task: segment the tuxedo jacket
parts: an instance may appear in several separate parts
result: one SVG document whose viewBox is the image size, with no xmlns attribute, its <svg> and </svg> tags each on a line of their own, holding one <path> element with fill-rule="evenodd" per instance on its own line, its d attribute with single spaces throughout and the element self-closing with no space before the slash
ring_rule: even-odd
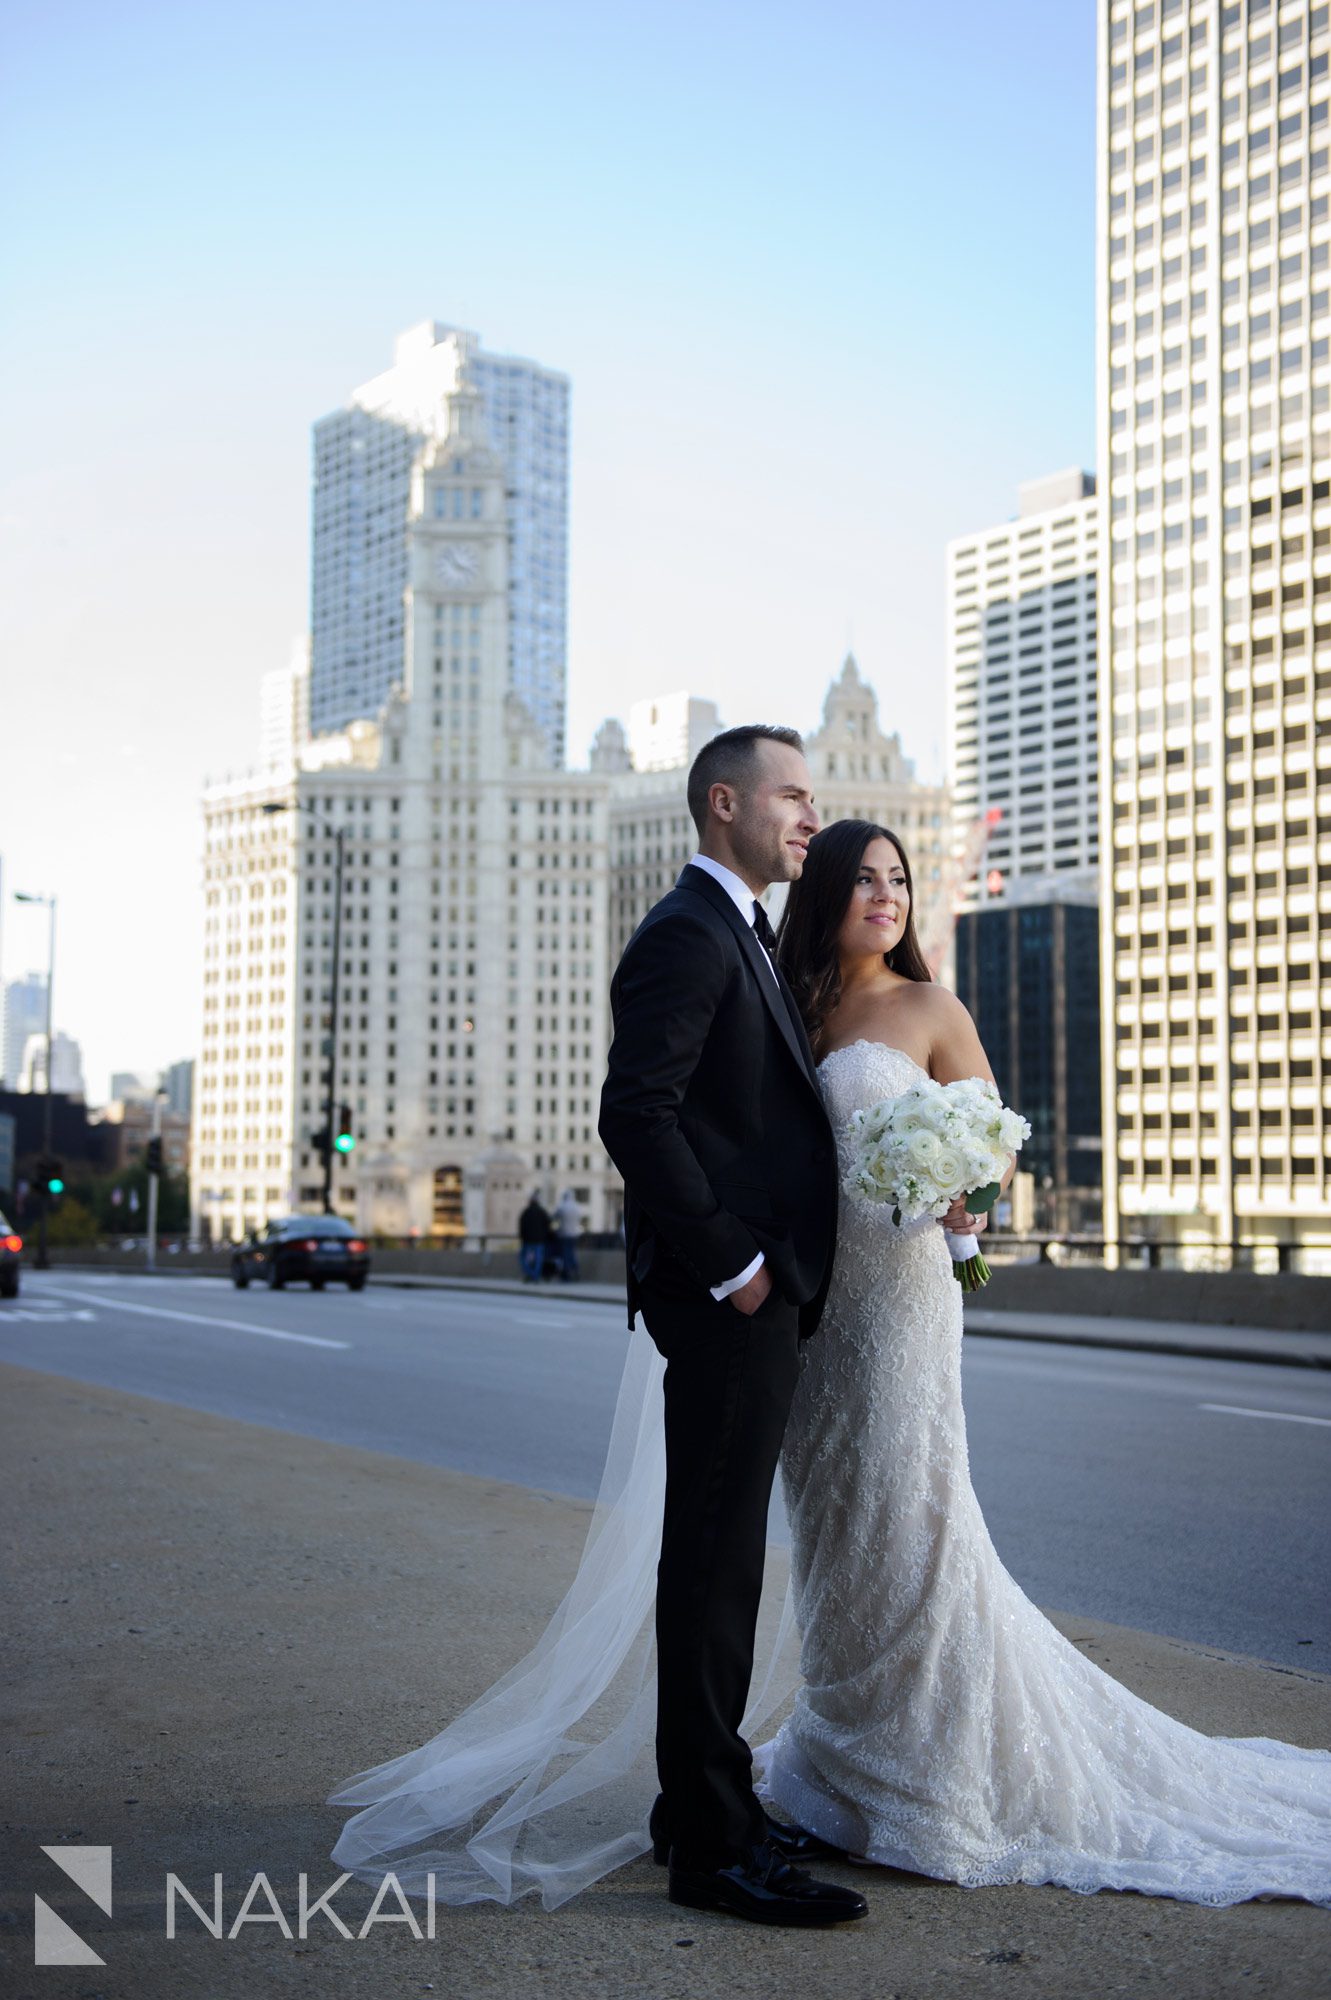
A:
<svg viewBox="0 0 1331 2000">
<path fill-rule="evenodd" d="M 800 1308 L 801 1334 L 817 1327 L 830 1276 L 838 1198 L 835 1146 L 805 1032 L 785 982 L 774 977 L 764 948 L 723 887 L 708 872 L 689 865 L 673 889 L 647 914 L 628 944 L 610 986 L 614 1031 L 599 1119 L 600 1138 L 624 1179 L 629 1318 L 632 1325 L 643 1282 L 663 1258 L 709 1289 L 739 1275 L 761 1250 L 776 1288 Z"/>
</svg>

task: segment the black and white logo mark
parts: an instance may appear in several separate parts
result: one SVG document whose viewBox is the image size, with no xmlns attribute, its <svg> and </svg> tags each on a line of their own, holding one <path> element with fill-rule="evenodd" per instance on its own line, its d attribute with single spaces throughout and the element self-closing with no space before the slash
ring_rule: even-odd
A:
<svg viewBox="0 0 1331 2000">
<path fill-rule="evenodd" d="M 56 1845 L 41 1848 L 105 1915 L 112 1914 L 112 1846 Z M 37 1965 L 105 1965 L 105 1961 L 39 1896 L 34 1896 L 34 1952 Z"/>
</svg>

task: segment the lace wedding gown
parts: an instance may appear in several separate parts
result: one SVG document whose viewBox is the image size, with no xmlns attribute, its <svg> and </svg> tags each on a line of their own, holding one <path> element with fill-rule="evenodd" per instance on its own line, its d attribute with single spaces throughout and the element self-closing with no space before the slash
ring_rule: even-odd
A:
<svg viewBox="0 0 1331 2000">
<path fill-rule="evenodd" d="M 1157 1711 L 1087 1661 L 1023 1594 L 998 1561 L 970 1482 L 961 1394 L 962 1294 L 936 1223 L 895 1228 L 887 1209 L 843 1200 L 835 1276 L 820 1332 L 806 1343 L 782 1457 L 803 1681 L 789 1720 L 757 1754 L 762 1790 L 776 1809 L 845 1850 L 896 1867 L 968 1885 L 1054 1882 L 1075 1890 L 1128 1889 L 1219 1905 L 1271 1894 L 1331 1901 L 1331 1755 L 1265 1739 L 1210 1739 Z M 853 1110 L 898 1094 L 924 1074 L 907 1054 L 863 1040 L 830 1054 L 819 1073 L 834 1129 L 842 1134 Z"/>
</svg>

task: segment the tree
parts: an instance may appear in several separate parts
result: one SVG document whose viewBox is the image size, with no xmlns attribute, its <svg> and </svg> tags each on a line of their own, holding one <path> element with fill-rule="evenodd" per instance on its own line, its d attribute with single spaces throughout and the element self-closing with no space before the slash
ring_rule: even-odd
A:
<svg viewBox="0 0 1331 2000">
<path fill-rule="evenodd" d="M 67 1194 L 53 1205 L 47 1219 L 47 1240 L 49 1245 L 69 1247 L 97 1243 L 102 1234 L 96 1215 L 79 1199 Z"/>
</svg>

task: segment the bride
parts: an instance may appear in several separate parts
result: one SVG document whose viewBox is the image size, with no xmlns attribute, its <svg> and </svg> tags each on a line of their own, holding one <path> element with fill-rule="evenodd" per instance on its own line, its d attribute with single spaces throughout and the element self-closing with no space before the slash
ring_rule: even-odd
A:
<svg viewBox="0 0 1331 2000">
<path fill-rule="evenodd" d="M 1331 1904 L 1331 1755 L 1264 1739 L 1209 1739 L 1155 1710 L 1087 1661 L 1044 1618 L 1001 1567 L 970 1484 L 961 1396 L 962 1295 L 938 1224 L 892 1225 L 888 1210 L 843 1200 L 832 1286 L 819 1335 L 805 1343 L 780 1466 L 792 1534 L 791 1587 L 784 1613 L 771 1606 L 743 1734 L 750 1740 L 796 1696 L 787 1720 L 755 1753 L 760 1790 L 775 1809 L 846 1855 L 968 1885 L 1056 1883 L 1076 1890 L 1131 1889 L 1219 1906 L 1273 1894 Z M 655 1697 L 651 1624 L 664 1477 L 660 1413 L 662 1364 L 640 1323 L 630 1344 L 602 1487 L 577 1578 L 531 1654 L 422 1748 L 346 1781 L 331 1802 L 358 1806 L 334 1848 L 334 1860 L 361 1879 L 450 1903 L 539 1893 L 550 1908 L 650 1847 Z M 805 1015 L 833 1128 L 842 1134 L 854 1110 L 898 1094 L 921 1076 L 990 1075 L 962 1004 L 932 982 L 913 935 L 909 862 L 895 834 L 854 820 L 816 834 L 780 927 L 780 962 Z M 801 1639 L 797 1672 L 791 1657 L 792 1608 Z M 944 1224 L 969 1226 L 959 1203 Z"/>
<path fill-rule="evenodd" d="M 1085 1659 L 1037 1610 L 999 1563 L 970 1482 L 961 1394 L 962 1296 L 940 1228 L 928 1221 L 896 1228 L 886 1208 L 842 1200 L 833 1283 L 818 1340 L 807 1342 L 781 1456 L 803 1677 L 791 1716 L 757 1757 L 768 1801 L 829 1843 L 860 1857 L 967 1885 L 1054 1882 L 1077 1890 L 1130 1889 L 1222 1905 L 1269 1893 L 1331 1901 L 1331 1756 L 1264 1739 L 1210 1740 L 1150 1707 Z M 780 936 L 780 961 L 805 1015 L 833 1128 L 841 1135 L 855 1109 L 898 1094 L 919 1078 L 991 1074 L 964 1006 L 930 979 L 912 934 L 910 870 L 900 842 L 884 828 L 853 820 L 830 825 L 812 843 L 801 881 L 792 887 Z M 961 1203 L 944 1221 L 961 1227 Z"/>
</svg>

